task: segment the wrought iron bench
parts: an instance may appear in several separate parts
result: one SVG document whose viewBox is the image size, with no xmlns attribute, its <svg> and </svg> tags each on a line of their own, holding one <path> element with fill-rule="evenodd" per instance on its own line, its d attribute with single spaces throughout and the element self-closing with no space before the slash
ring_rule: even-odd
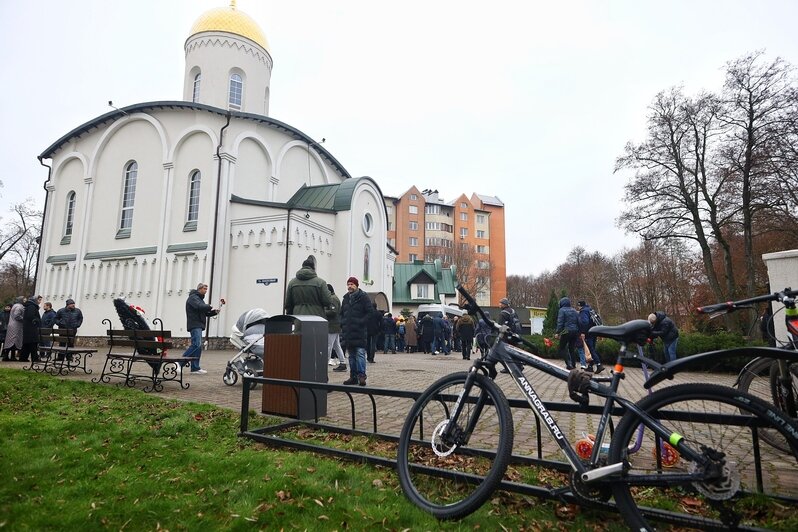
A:
<svg viewBox="0 0 798 532">
<path fill-rule="evenodd" d="M 101 375 L 91 381 L 109 383 L 112 377 L 122 379 L 121 384 L 134 388 L 140 381 L 146 381 L 147 385 L 142 389 L 146 392 L 162 391 L 164 382 L 176 382 L 184 390 L 191 385 L 183 380 L 183 365 L 191 362 L 192 358 L 168 355 L 168 351 L 172 348 L 171 331 L 162 329 L 145 330 L 139 329 L 107 329 L 108 351 Z M 112 322 L 103 319 L 103 323 L 110 327 Z M 161 321 L 156 318 L 153 323 L 157 324 Z"/>
<path fill-rule="evenodd" d="M 55 328 L 39 328 L 39 334 L 40 338 L 38 350 L 38 357 L 33 357 L 29 366 L 23 367 L 26 369 L 56 375 L 65 375 L 81 369 L 86 375 L 92 373 L 91 369 L 87 368 L 87 361 L 98 349 L 76 347 L 77 329 Z"/>
</svg>

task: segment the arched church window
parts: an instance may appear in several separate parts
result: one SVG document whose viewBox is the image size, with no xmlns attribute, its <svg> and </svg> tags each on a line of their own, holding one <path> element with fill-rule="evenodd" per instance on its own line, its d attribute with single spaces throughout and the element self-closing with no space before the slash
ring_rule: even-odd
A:
<svg viewBox="0 0 798 532">
<path fill-rule="evenodd" d="M 243 81 L 241 75 L 234 73 L 230 75 L 229 90 L 229 108 L 233 110 L 241 110 L 243 89 Z"/>
<path fill-rule="evenodd" d="M 201 76 L 201 72 L 195 75 L 193 85 L 193 89 L 192 102 L 198 102 L 200 94 Z"/>
<path fill-rule="evenodd" d="M 132 228 L 133 212 L 135 195 L 138 167 L 136 161 L 131 161 L 125 168 L 123 191 L 122 192 L 122 204 L 119 231 L 117 234 L 117 238 L 129 237 Z"/>
<path fill-rule="evenodd" d="M 66 221 L 64 231 L 64 236 L 71 236 L 73 230 L 74 214 L 76 199 L 76 193 L 71 190 L 67 196 L 66 211 Z"/>
<path fill-rule="evenodd" d="M 184 227 L 184 231 L 193 231 L 197 229 L 197 224 L 199 216 L 200 194 L 201 174 L 199 170 L 195 170 L 189 175 L 188 200 L 186 222 Z"/>
<path fill-rule="evenodd" d="M 66 244 L 70 243 L 73 230 L 75 206 L 76 202 L 76 194 L 74 191 L 70 191 L 67 195 L 66 202 L 65 217 L 65 221 L 61 244 Z"/>
<path fill-rule="evenodd" d="M 363 266 L 364 264 L 363 277 L 364 281 L 370 280 L 370 247 L 368 243 L 364 247 L 364 259 Z"/>
</svg>

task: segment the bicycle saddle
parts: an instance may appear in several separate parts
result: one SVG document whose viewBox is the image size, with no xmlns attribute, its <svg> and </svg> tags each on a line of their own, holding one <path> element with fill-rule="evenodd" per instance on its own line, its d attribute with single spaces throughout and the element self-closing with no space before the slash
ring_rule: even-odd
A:
<svg viewBox="0 0 798 532">
<path fill-rule="evenodd" d="M 644 345 L 651 334 L 651 324 L 646 320 L 640 319 L 638 320 L 633 320 L 617 326 L 595 326 L 589 329 L 588 335 L 615 339 L 620 342 L 633 343 Z"/>
</svg>

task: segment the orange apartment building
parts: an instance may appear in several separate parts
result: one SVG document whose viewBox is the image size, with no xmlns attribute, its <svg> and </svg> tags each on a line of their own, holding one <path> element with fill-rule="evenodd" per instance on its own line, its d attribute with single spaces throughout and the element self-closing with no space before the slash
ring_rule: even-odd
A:
<svg viewBox="0 0 798 532">
<path fill-rule="evenodd" d="M 479 283 L 482 288 L 475 295 L 480 305 L 498 306 L 501 298 L 506 297 L 506 268 L 504 204 L 496 197 L 477 194 L 472 194 L 470 198 L 464 194 L 449 202 L 445 202 L 440 198 L 437 190 L 420 190 L 413 186 L 400 197 L 384 197 L 388 212 L 388 241 L 398 253 L 397 262 L 431 261 L 440 257 L 445 267 L 466 259 L 475 267 L 474 274 L 486 277 L 488 282 Z"/>
</svg>

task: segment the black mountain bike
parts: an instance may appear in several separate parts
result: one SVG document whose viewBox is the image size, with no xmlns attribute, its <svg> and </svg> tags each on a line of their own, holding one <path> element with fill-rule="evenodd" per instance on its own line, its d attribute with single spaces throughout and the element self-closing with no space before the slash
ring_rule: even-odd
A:
<svg viewBox="0 0 798 532">
<path fill-rule="evenodd" d="M 735 387 L 774 404 L 793 419 L 798 419 L 798 308 L 796 308 L 796 298 L 798 291 L 787 288 L 782 291 L 743 300 L 726 302 L 697 308 L 700 313 L 710 314 L 712 318 L 742 309 L 749 309 L 762 302 L 777 302 L 783 305 L 784 317 L 788 335 L 788 341 L 780 346 L 781 349 L 792 352 L 793 358 L 773 358 L 766 354 L 753 359 L 739 372 Z M 760 437 L 772 445 L 779 446 L 783 443 L 778 437 L 772 437 L 769 430 L 760 430 Z M 761 350 L 748 352 L 755 354 Z M 774 319 L 774 314 L 767 319 Z M 789 449 L 782 448 L 786 453 Z"/>
<path fill-rule="evenodd" d="M 507 399 L 495 381 L 497 363 L 508 369 L 511 378 L 571 466 L 570 492 L 582 503 L 604 506 L 612 499 L 628 525 L 635 530 L 654 530 L 650 522 L 659 520 L 705 529 L 769 526 L 768 515 L 772 506 L 782 508 L 779 499 L 796 501 L 798 487 L 798 425 L 774 406 L 732 388 L 709 384 L 682 384 L 663 388 L 635 403 L 618 393 L 626 359 L 646 357 L 626 352 L 626 344 L 643 344 L 651 333 L 647 320 L 636 320 L 617 326 L 592 327 L 589 334 L 616 339 L 622 345 L 611 376 L 600 378 L 576 368 L 570 372 L 512 345 L 527 341 L 491 321 L 466 291 L 458 285 L 470 314 L 479 314 L 498 333 L 488 352 L 474 362 L 470 370 L 445 376 L 430 386 L 414 403 L 403 426 L 398 446 L 397 469 L 404 494 L 416 505 L 441 519 L 458 519 L 475 511 L 487 500 L 502 481 L 508 465 L 517 458 L 512 453 L 515 432 L 529 432 L 535 428 L 523 425 L 515 426 Z M 571 398 L 587 406 L 590 394 L 605 398 L 590 458 L 583 461 L 567 438 L 567 428 L 560 426 L 522 370 L 526 365 L 567 382 Z M 758 429 L 766 426 L 781 438 L 790 452 L 786 454 L 758 441 Z M 678 461 L 662 455 L 666 443 L 679 453 Z M 641 423 L 645 428 L 642 446 L 637 444 Z M 619 409 L 622 414 L 616 426 L 612 415 Z M 690 512 L 683 511 L 685 500 L 689 500 Z M 752 513 L 752 496 L 758 511 Z"/>
</svg>

